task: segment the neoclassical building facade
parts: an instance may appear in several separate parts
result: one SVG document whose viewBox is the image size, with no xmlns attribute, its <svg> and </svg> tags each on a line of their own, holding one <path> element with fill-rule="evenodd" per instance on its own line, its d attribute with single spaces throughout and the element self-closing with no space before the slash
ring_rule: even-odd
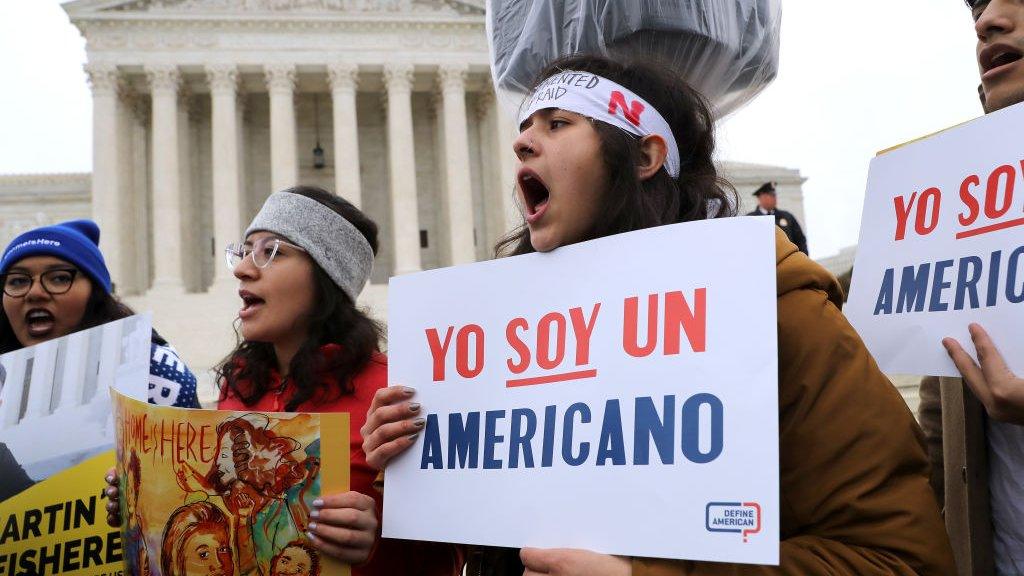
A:
<svg viewBox="0 0 1024 576">
<path fill-rule="evenodd" d="M 385 239 L 373 281 L 382 283 L 393 274 L 473 261 L 504 231 L 513 214 L 509 186 L 514 161 L 507 146 L 499 146 L 507 133 L 490 87 L 482 1 L 428 0 L 79 0 L 63 6 L 87 41 L 87 71 L 94 102 L 93 212 L 113 246 L 109 264 L 124 294 L 205 292 L 217 281 L 232 281 L 219 256 L 224 245 L 235 240 L 268 194 L 300 183 L 323 186 L 351 200 L 381 224 Z"/>
<path fill-rule="evenodd" d="M 483 0 L 75 0 L 62 5 L 87 42 L 86 76 L 93 95 L 93 173 L 72 175 L 0 176 L 1 243 L 30 227 L 88 215 L 101 223 L 103 250 L 120 295 L 138 310 L 153 310 L 155 325 L 201 375 L 227 353 L 235 340 L 231 324 L 238 311 L 237 285 L 224 264 L 223 248 L 240 235 L 269 193 L 298 184 L 312 184 L 336 192 L 362 208 L 381 226 L 381 245 L 373 277 L 359 302 L 383 320 L 389 276 L 488 258 L 496 241 L 521 220 L 514 199 L 514 123 L 492 93 Z M 779 203 L 805 223 L 799 170 L 723 161 L 721 169 L 737 188 L 744 213 L 754 207 L 750 192 L 767 180 L 778 181 Z"/>
</svg>

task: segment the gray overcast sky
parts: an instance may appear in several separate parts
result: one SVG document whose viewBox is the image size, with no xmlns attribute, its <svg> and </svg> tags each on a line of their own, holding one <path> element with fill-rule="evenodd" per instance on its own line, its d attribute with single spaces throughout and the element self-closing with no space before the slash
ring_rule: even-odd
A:
<svg viewBox="0 0 1024 576">
<path fill-rule="evenodd" d="M 720 158 L 799 168 L 805 177 L 807 227 L 813 255 L 822 256 L 856 242 L 868 164 L 874 152 L 980 115 L 971 14 L 961 0 L 861 0 L 841 3 L 833 0 L 784 0 L 780 74 L 774 83 L 756 100 L 726 120 L 720 127 Z M 85 63 L 84 42 L 55 0 L 0 0 L 0 173 L 78 172 L 91 171 L 91 101 L 81 64 Z"/>
</svg>

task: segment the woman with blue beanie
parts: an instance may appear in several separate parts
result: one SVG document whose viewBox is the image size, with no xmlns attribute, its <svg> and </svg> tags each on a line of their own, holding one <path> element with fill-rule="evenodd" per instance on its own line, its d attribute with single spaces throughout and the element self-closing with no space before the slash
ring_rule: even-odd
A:
<svg viewBox="0 0 1024 576">
<path fill-rule="evenodd" d="M 98 246 L 101 231 L 93 221 L 82 219 L 30 230 L 15 238 L 0 257 L 0 287 L 2 291 L 2 308 L 0 312 L 0 355 L 129 316 L 135 313 L 113 295 L 110 275 Z M 151 349 L 151 363 L 149 385 L 150 403 L 195 408 L 200 407 L 196 391 L 196 378 L 179 358 L 175 350 L 154 331 Z"/>
</svg>

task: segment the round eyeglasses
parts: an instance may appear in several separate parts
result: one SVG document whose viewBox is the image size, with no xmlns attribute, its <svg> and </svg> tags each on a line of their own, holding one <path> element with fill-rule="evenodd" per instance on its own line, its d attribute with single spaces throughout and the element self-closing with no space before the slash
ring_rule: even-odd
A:
<svg viewBox="0 0 1024 576">
<path fill-rule="evenodd" d="M 225 249 L 226 262 L 229 269 L 234 270 L 247 256 L 251 257 L 253 264 L 260 269 L 268 267 L 278 253 L 281 245 L 303 252 L 307 251 L 300 247 L 275 237 L 269 236 L 258 239 L 254 242 L 232 243 Z"/>
<path fill-rule="evenodd" d="M 52 269 L 35 276 L 20 272 L 12 272 L 0 276 L 3 293 L 12 298 L 20 298 L 26 296 L 31 290 L 37 277 L 46 292 L 52 296 L 64 294 L 70 290 L 78 273 L 77 269 Z"/>
</svg>

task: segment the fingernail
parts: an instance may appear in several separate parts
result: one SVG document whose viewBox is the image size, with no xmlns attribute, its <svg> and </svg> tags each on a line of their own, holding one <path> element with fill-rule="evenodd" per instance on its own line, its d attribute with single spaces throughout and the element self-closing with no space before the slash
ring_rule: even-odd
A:
<svg viewBox="0 0 1024 576">
<path fill-rule="evenodd" d="M 106 477 L 106 481 L 108 484 L 112 484 L 114 481 L 114 477 L 113 475 L 109 475 Z"/>
<path fill-rule="evenodd" d="M 415 393 L 415 389 L 407 386 L 403 386 L 404 393 L 409 396 L 413 395 Z"/>
<path fill-rule="evenodd" d="M 414 442 L 416 441 L 419 435 L 419 433 L 416 433 L 409 436 L 409 439 Z"/>
<path fill-rule="evenodd" d="M 105 489 L 105 493 L 108 498 L 112 496 L 113 496 L 115 489 L 114 487 L 109 487 Z"/>
<path fill-rule="evenodd" d="M 414 427 L 418 428 L 422 428 L 423 427 L 425 423 L 425 419 L 421 418 L 414 420 L 413 423 Z"/>
<path fill-rule="evenodd" d="M 107 510 L 112 513 L 117 510 L 117 506 L 118 505 L 113 502 L 108 502 L 106 506 Z"/>
<path fill-rule="evenodd" d="M 319 518 L 320 514 L 320 510 L 316 509 L 315 509 L 310 512 L 310 517 L 315 518 Z"/>
<path fill-rule="evenodd" d="M 315 507 L 319 508 L 323 507 L 324 503 L 325 502 L 321 499 L 317 499 L 313 501 L 312 505 Z"/>
<path fill-rule="evenodd" d="M 419 411 L 421 406 L 419 403 L 410 403 L 408 406 L 410 412 L 411 412 L 415 413 Z"/>
<path fill-rule="evenodd" d="M 308 525 L 308 529 L 307 533 L 314 533 L 317 527 L 317 523 L 315 522 L 310 522 Z"/>
</svg>

